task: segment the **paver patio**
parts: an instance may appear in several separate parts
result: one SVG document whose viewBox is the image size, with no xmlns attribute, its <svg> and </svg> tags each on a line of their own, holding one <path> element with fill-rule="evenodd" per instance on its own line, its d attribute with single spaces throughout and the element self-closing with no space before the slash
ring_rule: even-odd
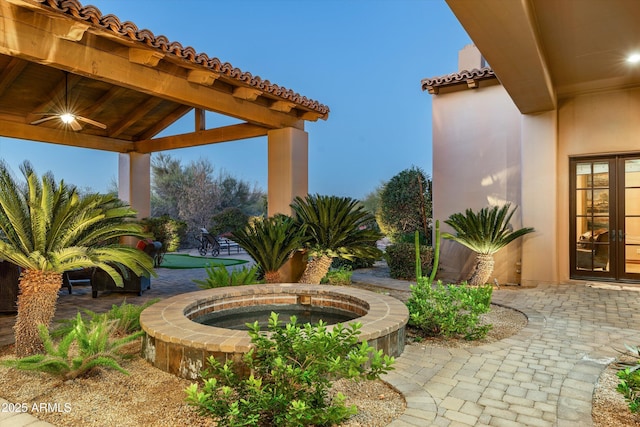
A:
<svg viewBox="0 0 640 427">
<path fill-rule="evenodd" d="M 408 346 L 397 360 L 396 369 L 383 378 L 406 396 L 407 406 L 406 412 L 389 426 L 592 426 L 591 413 L 593 389 L 600 374 L 625 343 L 637 344 L 640 330 L 640 288 L 605 285 L 601 287 L 577 283 L 558 285 L 540 285 L 534 288 L 495 290 L 493 296 L 493 302 L 520 310 L 528 317 L 528 325 L 517 334 L 496 343 L 470 348 L 434 348 L 416 344 Z M 139 297 L 134 294 L 103 294 L 93 300 L 89 288 L 76 288 L 71 296 L 61 290 L 57 318 L 72 317 L 79 307 L 105 311 L 125 298 L 131 302 L 145 301 L 154 298 L 161 298 L 198 289 L 191 279 L 206 277 L 204 269 L 184 270 L 158 269 L 159 277 L 152 280 L 152 288 Z M 408 290 L 409 282 L 381 278 L 370 270 L 357 270 L 353 280 L 391 289 Z M 0 414 L 0 425 L 9 427 L 28 425 L 47 425 L 34 419 Z M 13 316 L 0 315 L 0 346 L 12 341 Z"/>
</svg>

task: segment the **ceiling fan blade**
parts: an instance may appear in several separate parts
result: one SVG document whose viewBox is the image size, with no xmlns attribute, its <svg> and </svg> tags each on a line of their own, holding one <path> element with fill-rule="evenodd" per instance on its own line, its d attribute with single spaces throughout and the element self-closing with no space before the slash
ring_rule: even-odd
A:
<svg viewBox="0 0 640 427">
<path fill-rule="evenodd" d="M 108 128 L 107 127 L 105 124 L 80 116 L 75 116 L 77 120 L 79 120 L 92 125 L 99 128 L 104 129 Z"/>
<path fill-rule="evenodd" d="M 71 127 L 73 131 L 78 131 L 82 129 L 82 126 L 78 122 L 75 117 L 69 124 Z"/>
<path fill-rule="evenodd" d="M 36 120 L 30 123 L 31 125 L 35 125 L 51 120 L 58 118 L 58 116 L 57 115 L 53 115 L 51 116 Z"/>
</svg>

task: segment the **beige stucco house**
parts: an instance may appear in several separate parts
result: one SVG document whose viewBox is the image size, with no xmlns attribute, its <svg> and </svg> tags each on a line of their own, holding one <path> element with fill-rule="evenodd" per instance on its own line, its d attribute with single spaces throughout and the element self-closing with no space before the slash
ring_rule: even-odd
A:
<svg viewBox="0 0 640 427">
<path fill-rule="evenodd" d="M 536 231 L 503 250 L 496 258 L 495 278 L 501 283 L 535 284 L 541 282 L 557 283 L 575 279 L 628 282 L 640 282 L 640 64 L 627 59 L 640 52 L 640 2 L 633 0 L 530 0 L 514 1 L 492 0 L 446 0 L 449 6 L 476 45 L 465 47 L 459 54 L 460 69 L 452 75 L 423 79 L 422 88 L 431 94 L 433 105 L 433 192 L 434 218 L 442 221 L 452 213 L 510 202 L 519 208 L 512 225 L 534 227 Z M 454 242 L 444 241 L 441 273 L 444 278 L 459 279 L 471 266 L 471 255 Z"/>
</svg>

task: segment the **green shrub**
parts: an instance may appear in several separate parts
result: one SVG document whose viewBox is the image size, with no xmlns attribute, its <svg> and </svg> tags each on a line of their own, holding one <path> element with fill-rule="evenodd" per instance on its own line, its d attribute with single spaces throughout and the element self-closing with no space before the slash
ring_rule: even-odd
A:
<svg viewBox="0 0 640 427">
<path fill-rule="evenodd" d="M 416 280 L 415 274 L 416 268 L 415 245 L 412 243 L 398 243 L 387 246 L 385 256 L 390 272 L 391 277 L 397 279 Z M 420 257 L 422 261 L 422 271 L 426 272 L 431 271 L 433 258 L 433 248 L 426 246 L 420 246 Z"/>
<path fill-rule="evenodd" d="M 633 413 L 640 413 L 640 360 L 638 360 L 636 364 L 619 371 L 618 371 L 617 375 L 620 381 L 617 387 L 617 391 L 623 395 L 628 403 L 629 410 Z M 628 350 L 632 352 L 634 356 L 640 356 L 640 349 L 635 346 L 626 346 Z"/>
<path fill-rule="evenodd" d="M 129 334 L 141 330 L 140 321 L 140 315 L 143 310 L 161 300 L 157 298 L 148 301 L 141 305 L 130 304 L 125 301 L 119 306 L 114 304 L 108 312 L 102 313 L 97 313 L 84 308 L 83 312 L 87 317 L 91 323 L 97 323 L 103 321 L 113 322 L 114 333 L 120 335 Z M 65 319 L 59 322 L 61 325 L 51 332 L 51 337 L 60 337 L 66 335 L 76 327 L 77 319 Z"/>
<path fill-rule="evenodd" d="M 347 286 L 351 284 L 351 279 L 353 272 L 350 267 L 343 267 L 335 269 L 331 269 L 323 279 L 320 283 L 326 283 L 331 285 L 342 286 Z"/>
<path fill-rule="evenodd" d="M 10 366 L 19 369 L 46 372 L 67 380 L 83 376 L 96 367 L 110 368 L 128 374 L 119 364 L 118 360 L 124 356 L 118 351 L 127 344 L 143 335 L 142 331 L 119 338 L 114 339 L 115 322 L 103 319 L 86 324 L 78 312 L 75 322 L 75 327 L 65 335 L 61 339 L 56 347 L 45 325 L 39 325 L 39 335 L 44 344 L 45 354 L 38 354 L 19 359 L 1 362 L 6 366 Z M 69 352 L 75 342 L 74 351 Z"/>
<path fill-rule="evenodd" d="M 242 269 L 235 269 L 230 273 L 225 266 L 212 264 L 205 267 L 208 277 L 204 280 L 193 279 L 193 282 L 203 289 L 207 289 L 230 286 L 236 286 L 254 284 L 258 282 L 257 276 L 258 274 L 258 266 L 254 266 L 250 268 L 245 267 L 244 265 Z"/>
<path fill-rule="evenodd" d="M 491 325 L 480 325 L 480 315 L 488 312 L 490 309 L 492 286 L 477 286 L 472 287 L 465 284 L 459 285 L 444 285 L 439 280 L 433 287 L 428 278 L 418 278 L 417 285 L 411 285 L 411 296 L 407 302 L 407 306 L 410 314 L 409 324 L 421 330 L 428 336 L 441 336 L 454 337 L 461 336 L 469 340 L 482 339 L 491 328 Z"/>
<path fill-rule="evenodd" d="M 380 200 L 376 214 L 376 218 L 382 232 L 394 242 L 399 242 L 403 235 L 411 236 L 408 241 L 412 242 L 413 232 L 417 230 L 421 232 L 429 244 L 431 237 L 432 199 L 432 182 L 428 175 L 420 168 L 414 166 L 400 172 L 389 180 L 380 191 Z"/>
<path fill-rule="evenodd" d="M 391 370 L 394 359 L 375 350 L 366 343 L 357 344 L 361 325 L 356 323 L 346 327 L 338 324 L 330 332 L 324 323 L 299 325 L 293 315 L 289 324 L 281 326 L 276 313 L 272 313 L 269 322 L 269 333 L 261 332 L 257 322 L 250 326 L 249 332 L 254 348 L 242 359 L 251 374 L 248 378 L 238 375 L 232 361 L 227 361 L 223 366 L 213 357 L 208 358 L 209 368 L 202 375 L 204 382 L 201 387 L 194 383 L 186 389 L 188 403 L 197 407 L 201 414 L 215 417 L 219 426 L 281 426 L 286 427 L 335 425 L 356 412 L 355 406 L 345 407 L 345 397 L 339 394 L 330 402 L 328 392 L 332 381 L 341 378 L 364 379 L 376 379 L 383 373 Z"/>
</svg>

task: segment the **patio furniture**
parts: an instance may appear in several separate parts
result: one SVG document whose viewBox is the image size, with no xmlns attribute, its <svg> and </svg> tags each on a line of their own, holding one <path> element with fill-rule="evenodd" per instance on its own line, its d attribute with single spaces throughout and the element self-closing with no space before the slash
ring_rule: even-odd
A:
<svg viewBox="0 0 640 427">
<path fill-rule="evenodd" d="M 17 312 L 17 299 L 19 291 L 19 287 L 20 267 L 8 261 L 2 260 L 0 263 L 0 312 Z"/>
<path fill-rule="evenodd" d="M 91 278 L 94 272 L 94 268 L 80 268 L 76 269 L 68 270 L 63 273 L 63 284 L 62 286 L 67 288 L 69 294 L 73 294 L 72 293 L 73 286 L 85 285 L 91 285 Z"/>
<path fill-rule="evenodd" d="M 97 299 L 98 292 L 102 291 L 125 292 L 134 292 L 141 297 L 143 291 L 151 288 L 150 277 L 145 275 L 141 276 L 136 276 L 132 271 L 127 269 L 127 277 L 123 277 L 124 287 L 118 287 L 110 275 L 100 268 L 96 268 L 91 277 L 92 297 Z M 149 239 L 139 241 L 136 247 L 146 253 L 154 259 L 154 266 L 158 254 L 162 246 L 160 242 Z"/>
<path fill-rule="evenodd" d="M 606 270 L 609 262 L 609 235 L 608 230 L 603 229 L 593 230 L 593 237 L 590 232 L 586 233 L 581 236 L 577 245 L 576 262 L 576 268 L 581 269 L 592 270 L 599 269 Z"/>
<path fill-rule="evenodd" d="M 209 251 L 214 257 L 219 255 L 222 249 L 226 249 L 228 254 L 231 255 L 231 249 L 236 248 L 236 253 L 240 253 L 240 246 L 235 242 L 224 237 L 218 236 L 214 236 L 208 232 L 205 228 L 200 228 L 201 233 L 199 238 L 196 235 L 196 240 L 200 241 L 200 247 L 198 248 L 200 255 L 205 256 Z"/>
</svg>

